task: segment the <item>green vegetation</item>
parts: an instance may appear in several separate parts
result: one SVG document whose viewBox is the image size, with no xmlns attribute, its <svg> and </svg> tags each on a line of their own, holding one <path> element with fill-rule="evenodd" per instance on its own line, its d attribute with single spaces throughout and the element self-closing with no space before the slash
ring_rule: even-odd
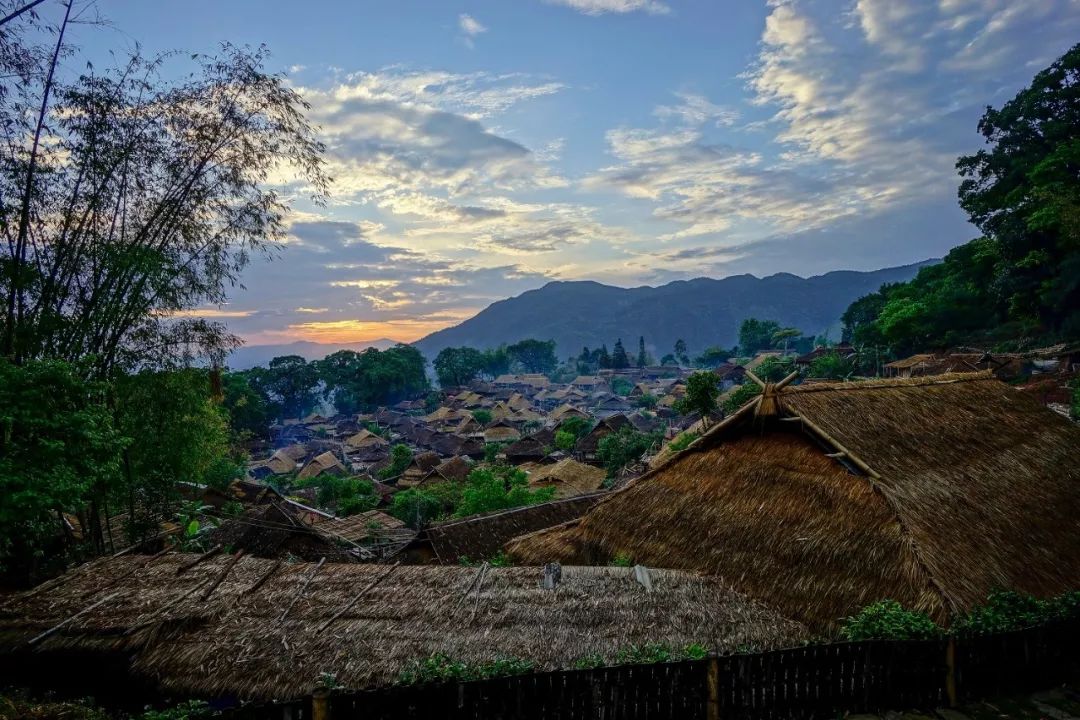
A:
<svg viewBox="0 0 1080 720">
<path fill-rule="evenodd" d="M 615 342 L 611 357 L 611 368 L 617 370 L 630 368 L 630 361 L 620 338 Z"/>
<path fill-rule="evenodd" d="M 795 370 L 795 366 L 792 359 L 788 357 L 783 358 L 774 356 L 769 356 L 764 359 L 753 372 L 762 380 L 766 382 L 778 382 Z"/>
<path fill-rule="evenodd" d="M 627 553 L 617 552 L 608 565 L 615 567 L 631 567 L 634 565 L 633 558 Z"/>
<path fill-rule="evenodd" d="M 466 681 L 525 674 L 533 671 L 534 665 L 532 661 L 516 658 L 497 658 L 491 661 L 480 663 L 469 663 L 461 661 L 455 661 L 446 655 L 440 653 L 421 660 L 412 661 L 399 675 L 399 683 L 406 685 L 433 682 Z"/>
<path fill-rule="evenodd" d="M 390 450 L 390 464 L 380 470 L 379 475 L 381 479 L 389 479 L 397 477 L 413 462 L 413 454 L 411 449 L 406 445 L 398 443 L 392 446 Z"/>
<path fill-rule="evenodd" d="M 629 426 L 624 426 L 617 431 L 610 433 L 601 439 L 598 445 L 598 456 L 608 473 L 608 478 L 615 478 L 623 469 L 640 461 L 642 457 L 659 445 L 662 439 L 662 434 L 658 432 L 652 433 L 642 433 Z"/>
<path fill-rule="evenodd" d="M 436 357 L 433 363 L 440 387 L 454 387 L 463 386 L 480 377 L 493 379 L 499 375 L 509 372 L 511 360 L 507 348 L 503 346 L 495 349 L 483 351 L 468 347 L 444 348 Z"/>
<path fill-rule="evenodd" d="M 920 640 L 936 638 L 942 634 L 942 629 L 926 614 L 905 609 L 901 604 L 893 600 L 884 600 L 865 607 L 855 615 L 846 619 L 841 629 L 841 636 L 848 640 L 888 639 L 895 640 Z"/>
<path fill-rule="evenodd" d="M 774 337 L 781 329 L 778 323 L 774 321 L 765 321 L 754 318 L 747 318 L 741 324 L 739 330 L 739 349 L 742 354 L 752 354 L 758 351 L 774 348 Z"/>
<path fill-rule="evenodd" d="M 347 516 L 361 513 L 373 509 L 378 505 L 380 498 L 370 479 L 355 477 L 343 477 L 320 475 L 313 479 L 312 485 L 318 488 L 317 499 L 321 507 L 334 508 L 338 516 Z"/>
<path fill-rule="evenodd" d="M 698 413 L 701 417 L 703 424 L 707 426 L 711 414 L 716 411 L 719 389 L 716 375 L 710 371 L 700 371 L 692 374 L 686 379 L 686 395 L 676 402 L 675 409 L 682 414 Z"/>
<path fill-rule="evenodd" d="M 525 373 L 538 373 L 549 375 L 553 373 L 558 365 L 558 361 L 555 354 L 556 343 L 552 340 L 544 341 L 533 339 L 527 339 L 506 347 L 506 355 L 510 362 L 511 369 Z"/>
<path fill-rule="evenodd" d="M 423 488 L 408 488 L 393 495 L 392 503 L 388 513 L 406 523 L 409 527 L 417 530 L 422 528 L 432 521 L 444 516 L 444 503 L 440 498 Z"/>
<path fill-rule="evenodd" d="M 611 382 L 611 388 L 613 393 L 622 397 L 626 397 L 633 390 L 634 384 L 629 380 L 622 377 L 616 377 Z"/>
<path fill-rule="evenodd" d="M 571 432 L 561 429 L 556 431 L 555 436 L 555 445 L 557 449 L 567 452 L 572 451 L 576 445 L 577 437 Z"/>
<path fill-rule="evenodd" d="M 494 510 L 514 508 L 548 501 L 554 496 L 555 488 L 542 488 L 533 490 L 528 487 L 527 477 L 523 471 L 507 466 L 498 466 L 490 468 L 478 468 L 471 471 L 461 494 L 461 500 L 454 513 L 458 518 Z"/>
<path fill-rule="evenodd" d="M 1077 164 L 1080 160 L 1080 98 L 1075 91 L 1075 77 L 1080 68 L 1080 44 L 1035 77 L 1032 83 L 999 109 L 987 108 L 977 128 L 991 147 L 958 159 L 957 166 L 963 179 L 959 191 L 960 205 L 984 235 L 952 250 L 941 264 L 921 269 L 917 277 L 908 283 L 889 285 L 855 302 L 844 315 L 845 333 L 855 344 L 886 347 L 897 355 L 957 345 L 1006 346 L 1080 338 L 1080 186 L 1075 181 Z"/>
<path fill-rule="evenodd" d="M 700 436 L 698 432 L 688 431 L 682 433 L 669 443 L 667 447 L 674 452 L 679 452 L 686 449 L 690 444 Z"/>
<path fill-rule="evenodd" d="M 855 371 L 855 364 L 853 360 L 842 358 L 837 352 L 830 352 L 816 358 L 811 362 L 809 370 L 809 377 L 828 379 L 844 379 L 850 377 Z"/>
<path fill-rule="evenodd" d="M 747 381 L 735 389 L 731 394 L 727 396 L 723 402 L 723 408 L 726 414 L 730 414 L 736 411 L 752 399 L 761 394 L 761 388 L 755 383 L 751 381 Z"/>
<path fill-rule="evenodd" d="M 479 409 L 472 412 L 472 417 L 482 426 L 486 426 L 491 423 L 493 417 L 491 411 L 486 409 Z"/>
</svg>

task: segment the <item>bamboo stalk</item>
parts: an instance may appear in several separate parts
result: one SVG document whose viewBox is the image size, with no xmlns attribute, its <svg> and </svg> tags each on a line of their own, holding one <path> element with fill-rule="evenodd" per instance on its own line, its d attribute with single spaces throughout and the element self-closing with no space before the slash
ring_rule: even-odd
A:
<svg viewBox="0 0 1080 720">
<path fill-rule="evenodd" d="M 207 559 L 214 556 L 223 549 L 222 545 L 218 544 L 195 559 L 179 567 L 176 572 L 176 575 L 179 575 L 194 567 Z"/>
<path fill-rule="evenodd" d="M 279 624 L 283 622 L 295 604 L 304 593 L 327 559 L 323 556 L 309 575 L 298 592 L 294 597 L 278 619 Z"/>
<path fill-rule="evenodd" d="M 849 461 L 870 477 L 876 480 L 880 480 L 881 476 L 868 465 L 860 459 L 833 437 L 822 428 L 808 419 L 804 416 L 797 416 L 805 426 L 809 428 L 823 440 L 845 455 Z"/>
<path fill-rule="evenodd" d="M 366 593 L 378 585 L 392 573 L 401 565 L 401 561 L 398 561 L 368 585 L 361 590 L 347 605 L 336 613 L 318 628 L 318 632 L 322 632 L 330 625 L 351 609 Z"/>
<path fill-rule="evenodd" d="M 41 633 L 28 641 L 27 645 L 32 646 L 52 635 L 74 620 L 90 612 L 106 602 L 121 594 L 122 591 L 117 591 L 97 601 Z"/>
<path fill-rule="evenodd" d="M 221 583 L 245 553 L 245 549 L 239 549 L 232 557 L 212 584 L 204 593 L 200 599 L 205 602 Z"/>
</svg>

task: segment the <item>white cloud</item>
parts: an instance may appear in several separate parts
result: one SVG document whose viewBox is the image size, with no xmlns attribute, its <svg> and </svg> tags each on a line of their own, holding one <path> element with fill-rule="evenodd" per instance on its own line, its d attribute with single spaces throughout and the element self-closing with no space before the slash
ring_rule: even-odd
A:
<svg viewBox="0 0 1080 720">
<path fill-rule="evenodd" d="M 612 13 L 620 14 L 640 11 L 656 15 L 668 14 L 670 10 L 669 6 L 658 0 L 546 0 L 551 4 L 566 6 L 588 15 L 598 15 Z"/>
<path fill-rule="evenodd" d="M 465 44 L 471 48 L 474 46 L 474 39 L 481 34 L 487 32 L 488 28 L 468 14 L 463 13 L 459 15 L 458 22 L 459 28 L 462 33 Z"/>
</svg>

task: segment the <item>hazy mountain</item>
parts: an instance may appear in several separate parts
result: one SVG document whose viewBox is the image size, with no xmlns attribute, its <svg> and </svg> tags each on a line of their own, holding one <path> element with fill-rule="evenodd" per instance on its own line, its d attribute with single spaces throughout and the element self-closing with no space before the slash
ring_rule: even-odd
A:
<svg viewBox="0 0 1080 720">
<path fill-rule="evenodd" d="M 227 359 L 228 367 L 235 370 L 247 369 L 259 365 L 265 366 L 272 358 L 288 355 L 299 355 L 309 361 L 321 359 L 334 352 L 345 349 L 359 352 L 371 346 L 384 351 L 398 342 L 384 338 L 368 342 L 348 343 L 320 343 L 308 341 L 298 341 L 287 344 L 265 345 L 245 345 L 233 352 Z"/>
<path fill-rule="evenodd" d="M 677 339 L 684 339 L 692 355 L 710 346 L 735 346 L 740 322 L 746 318 L 771 319 L 811 334 L 829 333 L 830 339 L 839 340 L 839 319 L 851 302 L 886 283 L 910 280 L 922 266 L 939 262 L 929 259 L 921 263 L 869 272 L 836 271 L 808 278 L 782 273 L 760 278 L 746 274 L 717 279 L 701 278 L 654 287 L 620 288 L 589 281 L 554 282 L 512 298 L 495 303 L 461 324 L 431 334 L 414 343 L 430 361 L 445 347 L 465 345 L 484 349 L 529 338 L 555 339 L 560 359 L 606 342 L 609 349 L 621 337 L 629 353 L 636 353 L 639 335 L 645 336 L 647 346 L 657 358 L 671 351 Z"/>
</svg>

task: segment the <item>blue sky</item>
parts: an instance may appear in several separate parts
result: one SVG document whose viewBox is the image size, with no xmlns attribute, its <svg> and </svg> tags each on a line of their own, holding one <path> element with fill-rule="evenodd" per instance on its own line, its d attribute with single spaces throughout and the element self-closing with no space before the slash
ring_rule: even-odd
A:
<svg viewBox="0 0 1080 720">
<path fill-rule="evenodd" d="M 1080 0 L 366 0 L 296 3 L 273 0 L 98 0 L 113 28 L 78 28 L 77 40 L 93 58 L 130 48 L 136 40 L 147 50 L 213 51 L 219 41 L 270 46 L 273 65 L 306 95 L 329 151 L 333 200 L 323 209 L 305 204 L 299 187 L 289 240 L 274 262 L 255 261 L 228 306 L 207 309 L 252 343 L 360 341 L 384 337 L 409 341 L 471 315 L 491 302 L 558 279 L 590 279 L 625 286 L 740 273 L 813 275 L 833 269 L 871 269 L 939 256 L 975 235 L 956 205 L 955 157 L 981 146 L 975 126 L 985 104 L 1000 105 L 1080 37 Z"/>
</svg>

